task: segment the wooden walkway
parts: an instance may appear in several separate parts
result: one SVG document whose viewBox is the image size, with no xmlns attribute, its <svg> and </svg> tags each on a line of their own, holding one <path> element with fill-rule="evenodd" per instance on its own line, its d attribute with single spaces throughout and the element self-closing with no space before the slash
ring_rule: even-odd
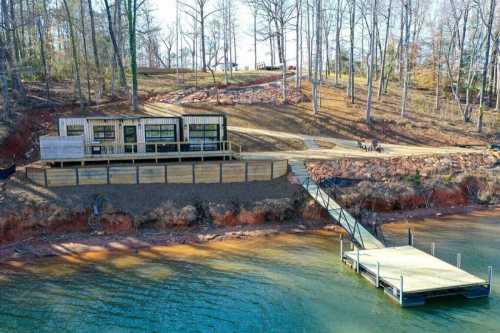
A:
<svg viewBox="0 0 500 333">
<path fill-rule="evenodd" d="M 491 292 L 492 267 L 490 265 L 488 281 L 479 278 L 459 268 L 445 262 L 412 246 L 392 247 L 388 248 L 360 224 L 318 185 L 311 179 L 302 160 L 289 162 L 292 171 L 306 191 L 323 207 L 327 210 L 331 217 L 336 221 L 346 230 L 350 237 L 351 243 L 355 245 L 355 250 L 344 252 L 343 242 L 341 239 L 341 258 L 343 262 L 349 265 L 378 288 L 383 288 L 386 294 L 403 306 L 423 305 L 428 299 L 449 296 L 461 296 L 468 298 L 488 297 Z"/>
</svg>

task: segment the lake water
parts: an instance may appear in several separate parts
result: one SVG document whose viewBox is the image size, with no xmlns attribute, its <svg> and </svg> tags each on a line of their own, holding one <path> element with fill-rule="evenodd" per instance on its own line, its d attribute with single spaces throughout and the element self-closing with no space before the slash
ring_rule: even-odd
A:
<svg viewBox="0 0 500 333">
<path fill-rule="evenodd" d="M 437 301 L 418 308 L 402 309 L 340 262 L 338 237 L 326 232 L 303 235 L 279 235 L 256 239 L 215 242 L 194 246 L 186 245 L 158 247 L 128 254 L 93 253 L 72 257 L 43 259 L 35 265 L 20 265 L 15 274 L 0 268 L 0 332 L 351 332 L 500 332 L 500 272 L 494 281 L 493 294 L 490 299 Z M 417 248 L 430 249 L 431 242 L 436 242 L 436 255 L 453 263 L 457 252 L 461 252 L 463 268 L 486 279 L 488 265 L 493 265 L 500 271 L 500 210 L 438 219 L 428 219 L 413 223 Z M 383 232 L 388 241 L 398 244 L 406 243 L 408 223 L 386 225 Z"/>
</svg>

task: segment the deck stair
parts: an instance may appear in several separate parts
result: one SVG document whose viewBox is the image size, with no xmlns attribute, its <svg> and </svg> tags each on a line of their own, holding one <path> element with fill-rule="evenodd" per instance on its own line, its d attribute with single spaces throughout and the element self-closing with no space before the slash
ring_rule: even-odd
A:
<svg viewBox="0 0 500 333">
<path fill-rule="evenodd" d="M 311 178 L 303 162 L 301 161 L 290 162 L 291 169 L 303 187 L 315 200 L 319 204 L 327 210 L 330 216 L 342 226 L 348 233 L 354 243 L 362 249 L 375 249 L 384 248 L 383 244 L 367 230 L 353 217 L 343 208 Z"/>
</svg>

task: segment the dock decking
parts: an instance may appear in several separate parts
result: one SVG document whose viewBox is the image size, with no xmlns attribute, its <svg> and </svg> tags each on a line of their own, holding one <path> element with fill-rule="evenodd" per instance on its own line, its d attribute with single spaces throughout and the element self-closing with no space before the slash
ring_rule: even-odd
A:
<svg viewBox="0 0 500 333">
<path fill-rule="evenodd" d="M 465 271 L 411 246 L 403 246 L 368 250 L 359 250 L 359 267 L 358 263 L 358 251 L 348 251 L 343 254 L 343 260 L 354 268 L 376 286 L 384 288 L 385 292 L 397 301 L 403 306 L 419 305 L 425 303 L 426 299 L 444 296 L 460 295 L 469 298 L 486 297 L 489 293 L 489 282 L 479 278 Z"/>
</svg>

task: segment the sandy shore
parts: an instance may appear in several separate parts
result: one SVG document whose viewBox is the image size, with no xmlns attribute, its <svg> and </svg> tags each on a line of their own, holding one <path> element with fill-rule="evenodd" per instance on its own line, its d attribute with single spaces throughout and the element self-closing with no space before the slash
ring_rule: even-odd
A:
<svg viewBox="0 0 500 333">
<path fill-rule="evenodd" d="M 41 238 L 33 238 L 0 247 L 0 265 L 14 266 L 20 262 L 33 262 L 41 258 L 77 254 L 88 252 L 109 251 L 132 251 L 157 245 L 192 244 L 196 244 L 211 241 L 222 241 L 230 239 L 242 239 L 256 237 L 264 237 L 280 233 L 302 233 L 317 230 L 330 230 L 340 234 L 344 231 L 337 225 L 318 222 L 305 222 L 300 223 L 272 224 L 239 226 L 220 228 L 209 228 L 205 230 L 196 227 L 190 228 L 179 228 L 166 231 L 148 230 L 137 231 L 133 233 L 116 235 L 106 235 L 82 233 L 75 233 L 67 235 Z"/>
</svg>

